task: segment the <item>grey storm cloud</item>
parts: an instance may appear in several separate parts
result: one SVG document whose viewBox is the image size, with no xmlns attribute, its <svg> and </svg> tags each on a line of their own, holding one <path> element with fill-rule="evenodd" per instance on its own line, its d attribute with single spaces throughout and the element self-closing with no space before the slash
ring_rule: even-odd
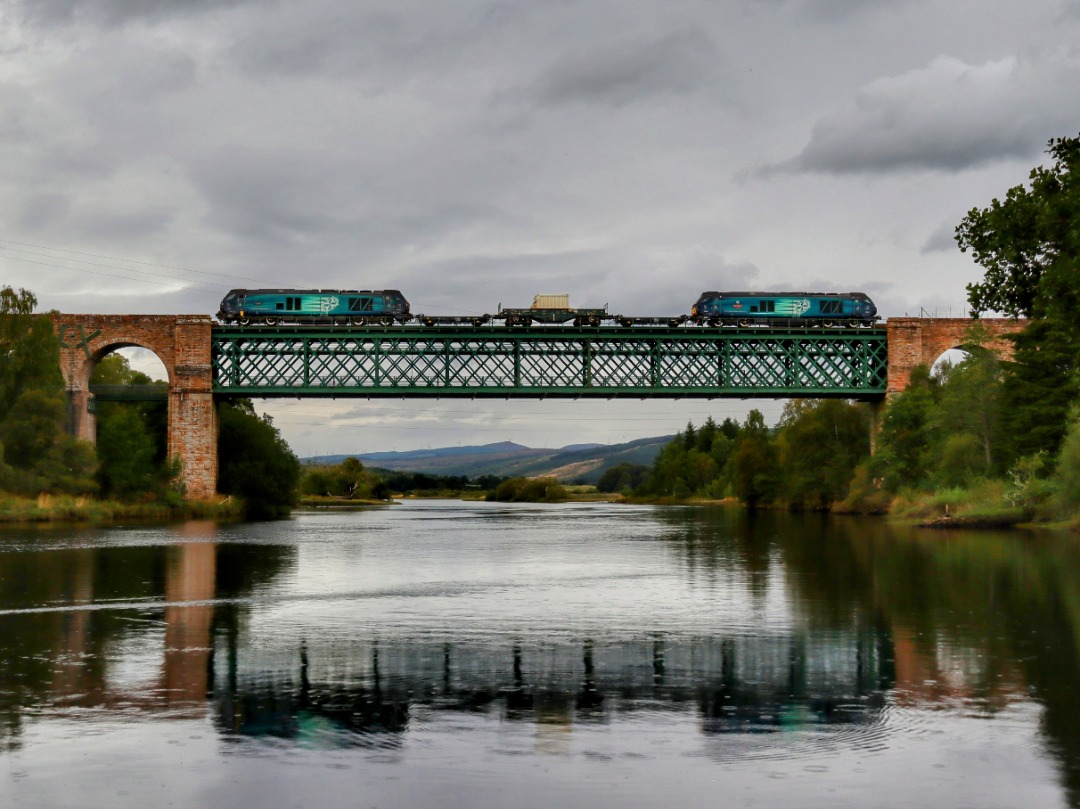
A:
<svg viewBox="0 0 1080 809">
<path fill-rule="evenodd" d="M 655 39 L 612 42 L 563 55 L 539 77 L 529 94 L 542 104 L 558 105 L 570 103 L 620 105 L 661 94 L 684 95 L 715 84 L 724 61 L 714 41 L 701 31 L 683 30 L 668 33 Z"/>
<path fill-rule="evenodd" d="M 18 3 L 22 18 L 33 23 L 42 24 L 60 24 L 85 23 L 109 26 L 121 25 L 132 20 L 156 21 L 169 18 L 185 16 L 248 4 L 256 0 L 23 0 Z"/>
<path fill-rule="evenodd" d="M 979 167 L 998 161 L 1036 156 L 1050 136 L 1076 130 L 1080 123 L 1080 58 L 1070 52 L 1061 52 L 1036 60 L 1013 57 L 973 66 L 951 57 L 937 57 L 927 66 L 893 78 L 880 79 L 866 86 L 849 104 L 817 120 L 805 149 L 796 158 L 770 167 L 766 172 L 815 172 L 842 174 L 929 170 L 953 172 Z"/>
<path fill-rule="evenodd" d="M 955 230 L 962 217 L 958 215 L 955 220 L 944 222 L 928 236 L 920 249 L 921 254 L 927 254 L 937 252 L 958 251 L 959 247 L 955 239 Z"/>
<path fill-rule="evenodd" d="M 793 7 L 808 18 L 829 22 L 841 20 L 854 15 L 874 13 L 879 10 L 893 10 L 899 7 L 910 4 L 912 0 L 766 0 L 777 5 Z"/>
</svg>

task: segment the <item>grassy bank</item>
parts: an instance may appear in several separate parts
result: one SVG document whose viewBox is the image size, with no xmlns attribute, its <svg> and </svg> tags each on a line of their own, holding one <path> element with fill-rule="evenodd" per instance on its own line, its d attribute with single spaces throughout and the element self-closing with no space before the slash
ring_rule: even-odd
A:
<svg viewBox="0 0 1080 809">
<path fill-rule="evenodd" d="M 174 504 L 159 502 L 142 502 L 136 503 L 100 500 L 91 498 L 43 494 L 34 499 L 0 493 L 0 523 L 81 523 L 104 524 L 121 521 L 168 521 L 197 518 L 204 519 L 236 519 L 242 516 L 241 504 L 232 497 L 208 501 L 185 501 Z"/>
<path fill-rule="evenodd" d="M 359 498 L 355 499 L 331 496 L 303 496 L 300 500 L 298 505 L 302 508 L 332 508 L 337 509 L 366 508 L 374 506 L 386 506 L 395 504 L 393 500 L 369 499 Z"/>
</svg>

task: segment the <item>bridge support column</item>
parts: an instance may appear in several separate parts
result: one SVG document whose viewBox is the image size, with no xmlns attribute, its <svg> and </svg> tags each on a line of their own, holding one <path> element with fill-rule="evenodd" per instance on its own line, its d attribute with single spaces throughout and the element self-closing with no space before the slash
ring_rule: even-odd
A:
<svg viewBox="0 0 1080 809">
<path fill-rule="evenodd" d="M 188 499 L 201 499 L 210 497 L 215 493 L 217 482 L 217 416 L 212 394 L 208 392 L 195 392 L 181 389 L 170 391 L 168 410 L 168 456 L 179 458 L 182 466 L 181 476 Z"/>
<path fill-rule="evenodd" d="M 68 393 L 68 404 L 69 434 L 76 439 L 96 443 L 96 418 L 91 409 L 93 397 L 88 390 L 70 389 Z"/>
<path fill-rule="evenodd" d="M 216 492 L 218 464 L 217 449 L 217 414 L 212 392 L 212 375 L 210 322 L 208 318 L 178 319 L 174 329 L 175 363 L 169 395 L 168 420 L 168 456 L 179 458 L 182 465 L 181 477 L 189 499 L 208 498 Z"/>
</svg>

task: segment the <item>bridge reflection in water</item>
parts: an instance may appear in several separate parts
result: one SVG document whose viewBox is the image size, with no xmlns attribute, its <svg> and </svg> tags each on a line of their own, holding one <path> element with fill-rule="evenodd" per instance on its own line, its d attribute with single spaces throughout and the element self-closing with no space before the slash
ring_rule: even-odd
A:
<svg viewBox="0 0 1080 809">
<path fill-rule="evenodd" d="M 216 667 L 213 691 L 217 723 L 226 734 L 302 739 L 308 744 L 397 746 L 416 712 L 477 712 L 569 730 L 576 723 L 594 723 L 641 711 L 696 712 L 704 733 L 768 731 L 809 724 L 874 722 L 883 704 L 883 694 L 892 684 L 888 636 L 835 633 L 819 638 L 786 636 L 701 638 L 658 636 L 649 639 L 517 642 L 495 637 L 462 641 L 387 639 L 358 641 L 348 646 L 304 642 L 294 649 L 236 649 L 231 631 L 218 641 L 214 658 L 229 664 Z"/>
<path fill-rule="evenodd" d="M 320 745 L 395 747 L 418 715 L 482 713 L 556 732 L 641 712 L 694 713 L 703 732 L 768 731 L 800 725 L 874 722 L 894 679 L 890 634 L 845 629 L 821 633 L 708 636 L 654 634 L 644 637 L 522 638 L 495 633 L 457 637 L 394 637 L 387 628 L 348 643 L 301 636 L 252 641 L 247 630 L 250 591 L 260 579 L 273 578 L 294 559 L 295 548 L 219 544 L 216 525 L 193 522 L 180 529 L 177 544 L 153 547 L 71 547 L 33 556 L 23 571 L 35 592 L 21 594 L 36 604 L 73 604 L 73 608 L 43 609 L 28 615 L 1 609 L 0 736 L 16 746 L 24 714 L 52 705 L 59 710 L 96 707 L 180 720 L 210 715 L 226 737 L 270 737 Z M 13 606 L 13 596 L 1 592 L 4 609 Z M 0 590 L 19 580 L 10 575 Z"/>
</svg>

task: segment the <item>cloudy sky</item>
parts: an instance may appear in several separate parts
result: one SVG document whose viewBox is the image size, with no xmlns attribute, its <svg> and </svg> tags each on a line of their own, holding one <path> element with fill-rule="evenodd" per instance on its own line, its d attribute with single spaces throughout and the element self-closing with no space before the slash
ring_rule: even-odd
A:
<svg viewBox="0 0 1080 809">
<path fill-rule="evenodd" d="M 536 292 L 569 292 L 572 303 L 632 314 L 682 314 L 704 288 L 866 290 L 886 316 L 960 310 L 979 270 L 951 239 L 963 214 L 1025 181 L 1051 138 L 1080 132 L 1080 0 L 303 0 L 0 0 L 0 283 L 33 290 L 44 309 L 104 313 L 212 313 L 231 287 L 400 288 L 417 312 L 460 315 L 528 304 Z M 381 450 L 511 440 L 537 447 L 669 433 L 708 414 L 739 417 L 756 404 L 775 415 L 777 403 L 392 402 L 307 400 L 266 405 L 299 454 Z"/>
</svg>

